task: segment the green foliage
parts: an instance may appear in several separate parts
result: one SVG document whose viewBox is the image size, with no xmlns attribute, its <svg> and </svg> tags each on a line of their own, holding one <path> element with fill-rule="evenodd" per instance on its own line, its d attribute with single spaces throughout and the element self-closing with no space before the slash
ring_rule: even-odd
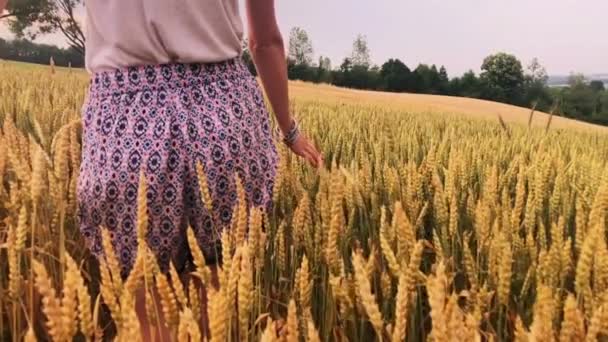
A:
<svg viewBox="0 0 608 342">
<path fill-rule="evenodd" d="M 320 56 L 316 73 L 316 82 L 323 83 L 331 83 L 332 79 L 331 70 L 331 60 L 327 57 Z"/>
<path fill-rule="evenodd" d="M 587 84 L 584 77 L 580 75 L 571 75 L 568 87 L 561 88 L 558 95 L 563 104 L 562 109 L 567 115 L 579 118 L 583 118 L 601 123 L 608 123 L 608 107 L 605 99 L 608 93 L 603 90 L 603 83 L 601 87 L 596 83 L 591 83 Z"/>
<path fill-rule="evenodd" d="M 59 32 L 63 34 L 72 48 L 84 55 L 85 45 L 85 36 L 80 23 L 76 18 L 75 11 L 78 7 L 82 5 L 82 0 L 19 0 L 17 1 L 9 1 L 7 8 L 9 14 L 4 17 L 11 17 L 12 19 L 9 23 L 10 30 L 19 38 L 27 37 L 34 40 L 37 35 Z"/>
<path fill-rule="evenodd" d="M 471 69 L 460 78 L 456 77 L 450 81 L 449 92 L 450 95 L 467 97 L 474 98 L 480 98 L 482 93 L 481 88 L 481 81 Z"/>
<path fill-rule="evenodd" d="M 604 91 L 601 95 L 599 99 L 600 107 L 602 110 L 600 116 L 608 125 L 608 91 Z"/>
<path fill-rule="evenodd" d="M 338 71 L 333 73 L 334 84 L 344 87 L 359 89 L 379 89 L 382 82 L 381 77 L 381 71 L 377 68 L 370 69 L 368 66 L 360 65 L 356 65 L 352 63 L 351 59 L 345 58 Z"/>
<path fill-rule="evenodd" d="M 74 67 L 84 67 L 84 56 L 72 48 L 66 49 L 62 49 L 55 46 L 43 44 L 36 44 L 29 41 L 20 39 L 11 41 L 0 39 L 0 59 L 15 60 L 31 63 L 42 64 L 49 64 L 51 56 L 57 66 L 66 66 L 70 65 Z"/>
<path fill-rule="evenodd" d="M 546 70 L 539 62 L 537 58 L 534 58 L 527 67 L 527 73 L 525 77 L 523 96 L 523 100 L 522 104 L 530 107 L 534 107 L 539 110 L 548 111 L 554 104 L 555 100 L 550 93 L 547 86 L 548 76 Z"/>
<path fill-rule="evenodd" d="M 432 65 L 431 67 L 425 64 L 420 64 L 415 70 L 416 78 L 417 76 L 415 91 L 421 93 L 428 93 L 435 94 L 439 93 L 441 86 L 441 78 L 436 66 Z"/>
<path fill-rule="evenodd" d="M 515 56 L 501 52 L 494 55 L 489 56 L 485 58 L 481 67 L 483 71 L 481 77 L 486 83 L 488 93 L 485 94 L 488 98 L 514 104 L 520 104 L 523 92 L 524 80 L 524 74 L 522 64 Z"/>
<path fill-rule="evenodd" d="M 526 76 L 526 81 L 536 83 L 542 84 L 546 84 L 548 80 L 548 75 L 546 69 L 542 66 L 537 58 L 533 58 L 527 68 L 528 72 Z"/>
<path fill-rule="evenodd" d="M 412 74 L 409 68 L 399 59 L 390 59 L 381 66 L 380 76 L 382 80 L 382 89 L 386 91 L 397 92 L 404 92 L 409 90 L 412 88 L 413 84 Z"/>
<path fill-rule="evenodd" d="M 313 51 L 312 42 L 305 30 L 299 27 L 293 27 L 290 32 L 288 54 L 287 58 L 288 66 L 288 75 L 290 79 L 295 79 L 307 81 L 314 81 L 316 73 L 312 70 L 311 66 L 313 58 Z"/>
<path fill-rule="evenodd" d="M 605 87 L 603 82 L 598 80 L 594 80 L 590 82 L 590 88 L 595 92 L 600 92 L 605 90 Z"/>
<path fill-rule="evenodd" d="M 447 93 L 447 92 L 449 88 L 449 79 L 447 71 L 447 69 L 442 65 L 439 71 L 439 92 L 442 93 Z"/>
</svg>

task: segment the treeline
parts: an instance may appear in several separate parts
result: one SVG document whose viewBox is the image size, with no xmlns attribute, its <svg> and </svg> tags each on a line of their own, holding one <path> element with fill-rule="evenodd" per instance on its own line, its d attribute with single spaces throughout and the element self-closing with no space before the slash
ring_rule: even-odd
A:
<svg viewBox="0 0 608 342">
<path fill-rule="evenodd" d="M 525 67 L 514 55 L 499 53 L 486 57 L 481 63 L 481 72 L 477 74 L 471 70 L 459 77 L 448 78 L 448 72 L 444 66 L 420 64 L 413 69 L 397 58 L 393 58 L 378 66 L 371 63 L 370 52 L 365 37 L 360 35 L 354 41 L 351 55 L 343 59 L 339 66 L 333 68 L 329 58 L 321 56 L 317 59 L 313 59 L 314 53 L 311 40 L 305 30 L 296 27 L 291 30 L 289 39 L 288 62 L 288 74 L 290 79 L 332 84 L 338 86 L 358 89 L 457 96 L 491 100 L 531 108 L 591 122 L 608 125 L 608 92 L 601 81 L 586 80 L 583 75 L 571 75 L 568 86 L 556 88 L 548 87 L 548 74 L 536 58 Z M 255 71 L 251 62 L 249 68 Z"/>
<path fill-rule="evenodd" d="M 500 53 L 486 57 L 481 66 L 481 73 L 477 74 L 471 70 L 459 77 L 448 78 L 448 72 L 444 66 L 420 64 L 412 69 L 398 58 L 390 59 L 380 66 L 371 64 L 370 52 L 365 37 L 360 35 L 354 40 L 352 55 L 344 58 L 338 67 L 333 67 L 329 58 L 322 56 L 313 61 L 314 52 L 311 41 L 306 31 L 296 27 L 290 32 L 288 56 L 288 75 L 290 79 L 319 83 L 327 83 L 342 87 L 370 90 L 458 96 L 490 100 L 532 108 L 595 123 L 608 125 L 608 91 L 601 81 L 588 80 L 582 75 L 571 75 L 567 87 L 551 87 L 547 86 L 548 77 L 545 70 L 535 58 L 525 69 L 515 56 L 504 53 Z M 8 41 L 0 38 L 0 59 L 4 59 L 43 64 L 49 64 L 51 56 L 57 66 L 84 67 L 84 56 L 73 48 L 63 49 L 52 45 L 38 44 L 22 39 Z M 244 57 L 251 71 L 255 74 L 255 68 L 245 45 Z"/>
<path fill-rule="evenodd" d="M 12 60 L 40 64 L 49 64 L 51 57 L 52 57 L 56 66 L 67 66 L 71 64 L 74 67 L 84 67 L 84 56 L 76 50 L 72 48 L 64 49 L 56 46 L 44 44 L 39 44 L 23 39 L 17 39 L 9 41 L 0 38 L 0 59 Z"/>
</svg>

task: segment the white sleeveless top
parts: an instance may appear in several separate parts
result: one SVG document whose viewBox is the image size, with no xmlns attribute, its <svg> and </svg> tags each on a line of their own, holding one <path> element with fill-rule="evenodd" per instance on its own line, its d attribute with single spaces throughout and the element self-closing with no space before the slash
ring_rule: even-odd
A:
<svg viewBox="0 0 608 342">
<path fill-rule="evenodd" d="M 239 56 L 242 48 L 243 25 L 239 13 L 238 0 L 85 0 L 87 17 L 86 22 L 85 62 L 88 72 L 95 72 L 140 65 L 153 65 L 173 62 L 186 63 L 206 63 L 223 61 Z"/>
</svg>

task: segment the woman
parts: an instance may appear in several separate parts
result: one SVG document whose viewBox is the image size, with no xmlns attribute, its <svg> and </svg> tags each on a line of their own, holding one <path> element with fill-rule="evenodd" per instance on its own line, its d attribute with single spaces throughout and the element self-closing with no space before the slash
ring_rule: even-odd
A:
<svg viewBox="0 0 608 342">
<path fill-rule="evenodd" d="M 256 82 L 240 59 L 243 29 L 237 0 L 141 0 L 133 1 L 111 0 L 90 0 L 86 3 L 87 13 L 86 65 L 92 76 L 88 100 L 83 109 L 83 159 L 78 189 L 81 230 L 93 254 L 102 253 L 100 229 L 108 229 L 122 268 L 123 276 L 127 275 L 135 260 L 136 241 L 137 189 L 140 170 L 145 174 L 147 187 L 149 225 L 147 241 L 164 272 L 172 261 L 182 271 L 189 258 L 185 229 L 191 226 L 208 261 L 214 262 L 219 238 L 218 229 L 229 224 L 236 197 L 235 184 L 236 174 L 242 179 L 249 205 L 263 208 L 270 205 L 277 158 L 263 96 Z M 247 0 L 247 10 L 250 51 L 274 111 L 278 126 L 291 150 L 317 167 L 321 162 L 321 155 L 300 132 L 289 111 L 284 45 L 276 22 L 273 0 Z M 196 163 L 203 164 L 213 201 L 213 213 L 207 212 L 201 200 L 196 172 Z"/>
<path fill-rule="evenodd" d="M 100 229 L 108 230 L 121 265 L 122 277 L 127 276 L 136 258 L 137 190 L 141 171 L 146 177 L 149 224 L 146 240 L 164 272 L 172 261 L 179 271 L 185 271 L 189 256 L 186 231 L 191 226 L 209 263 L 214 263 L 220 236 L 217 230 L 229 224 L 236 199 L 235 174 L 242 180 L 249 206 L 266 207 L 270 206 L 277 157 L 263 96 L 255 80 L 240 59 L 243 30 L 237 0 L 89 0 L 85 2 L 87 12 L 86 31 L 86 68 L 92 74 L 88 98 L 83 108 L 83 160 L 78 186 L 79 214 L 81 231 L 91 251 L 98 256 L 102 253 Z M 317 168 L 322 162 L 322 156 L 301 133 L 289 110 L 286 68 L 283 42 L 276 22 L 273 0 L 247 0 L 248 33 L 250 50 L 285 142 L 293 152 Z M 202 163 L 213 200 L 213 213 L 208 212 L 202 202 L 196 172 L 196 163 Z"/>
</svg>

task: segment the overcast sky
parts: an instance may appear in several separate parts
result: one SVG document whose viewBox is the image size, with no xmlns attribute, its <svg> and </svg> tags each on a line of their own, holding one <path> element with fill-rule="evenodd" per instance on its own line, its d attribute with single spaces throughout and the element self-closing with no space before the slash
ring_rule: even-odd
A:
<svg viewBox="0 0 608 342">
<path fill-rule="evenodd" d="M 351 53 L 353 39 L 359 33 L 367 35 L 373 62 L 379 64 L 392 57 L 400 58 L 411 68 L 421 62 L 446 66 L 450 75 L 458 75 L 469 69 L 478 70 L 485 56 L 500 51 L 514 53 L 525 65 L 534 57 L 538 58 L 551 74 L 568 74 L 572 72 L 595 73 L 608 73 L 608 0 L 308 0 L 304 1 L 286 0 L 276 0 L 278 18 L 283 34 L 287 37 L 292 26 L 300 26 L 308 32 L 312 40 L 316 57 L 320 54 L 329 56 L 334 66 L 339 65 L 342 59 Z M 48 36 L 44 41 L 59 42 L 60 38 Z M 6 37 L 7 31 L 0 26 L 0 36 Z"/>
</svg>

